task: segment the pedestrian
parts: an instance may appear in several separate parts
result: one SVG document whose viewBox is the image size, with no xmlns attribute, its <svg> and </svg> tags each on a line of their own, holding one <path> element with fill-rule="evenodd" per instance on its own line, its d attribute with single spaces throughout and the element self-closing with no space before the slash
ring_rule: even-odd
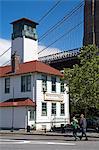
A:
<svg viewBox="0 0 99 150">
<path fill-rule="evenodd" d="M 74 116 L 71 123 L 73 130 L 73 137 L 75 138 L 75 142 L 76 141 L 78 137 L 77 136 L 78 125 L 79 127 L 78 122 L 78 121 L 75 116 Z"/>
<path fill-rule="evenodd" d="M 84 114 L 81 114 L 80 118 L 81 116 L 80 120 L 80 124 L 82 135 L 80 137 L 80 141 L 84 135 L 85 136 L 85 140 L 88 140 L 88 138 L 86 134 L 87 122 L 85 116 L 84 118 Z"/>
</svg>

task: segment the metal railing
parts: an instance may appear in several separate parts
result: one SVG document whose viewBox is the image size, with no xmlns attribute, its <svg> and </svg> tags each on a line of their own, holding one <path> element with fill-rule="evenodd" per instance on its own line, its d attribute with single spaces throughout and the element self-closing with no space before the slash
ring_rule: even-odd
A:
<svg viewBox="0 0 99 150">
<path fill-rule="evenodd" d="M 43 57 L 39 57 L 39 60 L 45 62 L 49 62 L 62 59 L 65 58 L 63 59 L 76 56 L 80 53 L 79 52 L 80 48 L 75 48 L 77 49 L 74 49 L 66 51 L 61 52 L 54 54 L 48 55 Z"/>
</svg>

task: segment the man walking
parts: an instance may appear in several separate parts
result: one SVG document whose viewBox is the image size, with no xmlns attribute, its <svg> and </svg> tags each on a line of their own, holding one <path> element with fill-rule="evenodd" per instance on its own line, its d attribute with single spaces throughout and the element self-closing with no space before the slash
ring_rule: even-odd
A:
<svg viewBox="0 0 99 150">
<path fill-rule="evenodd" d="M 82 134 L 80 138 L 80 141 L 84 135 L 85 136 L 85 140 L 88 140 L 88 138 L 86 134 L 86 130 L 87 124 L 86 120 L 83 114 L 81 114 L 80 118 L 81 116 L 80 121 L 80 125 Z"/>
</svg>

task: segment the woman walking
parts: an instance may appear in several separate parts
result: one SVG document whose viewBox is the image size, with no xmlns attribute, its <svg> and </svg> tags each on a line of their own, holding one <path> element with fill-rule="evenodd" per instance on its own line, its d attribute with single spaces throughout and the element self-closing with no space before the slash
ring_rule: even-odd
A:
<svg viewBox="0 0 99 150">
<path fill-rule="evenodd" d="M 77 139 L 77 131 L 79 124 L 78 126 L 78 121 L 75 116 L 74 116 L 72 120 L 71 124 L 73 128 L 73 137 L 75 138 L 75 142 Z"/>
</svg>

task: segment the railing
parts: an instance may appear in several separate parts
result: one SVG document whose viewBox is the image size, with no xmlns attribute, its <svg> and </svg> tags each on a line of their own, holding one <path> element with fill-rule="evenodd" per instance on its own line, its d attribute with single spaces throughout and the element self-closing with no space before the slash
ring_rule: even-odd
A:
<svg viewBox="0 0 99 150">
<path fill-rule="evenodd" d="M 79 53 L 80 48 L 75 48 L 77 49 L 74 49 L 66 51 L 61 52 L 54 54 L 48 55 L 43 57 L 39 57 L 39 60 L 45 62 L 49 62 L 62 59 L 64 58 L 65 60 L 65 58 L 77 56 Z"/>
</svg>

